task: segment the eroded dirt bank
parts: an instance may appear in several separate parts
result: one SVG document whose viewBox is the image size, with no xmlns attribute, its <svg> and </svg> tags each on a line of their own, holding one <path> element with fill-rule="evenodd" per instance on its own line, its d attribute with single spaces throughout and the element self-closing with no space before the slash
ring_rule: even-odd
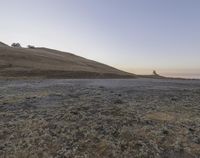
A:
<svg viewBox="0 0 200 158">
<path fill-rule="evenodd" d="M 186 81 L 166 80 L 138 79 L 122 80 L 114 79 L 114 80 L 31 80 L 0 80 L 0 157 L 15 157 L 19 158 L 28 157 L 117 157 L 174 157 L 179 158 L 200 157 L 200 81 L 184 80 Z"/>
</svg>

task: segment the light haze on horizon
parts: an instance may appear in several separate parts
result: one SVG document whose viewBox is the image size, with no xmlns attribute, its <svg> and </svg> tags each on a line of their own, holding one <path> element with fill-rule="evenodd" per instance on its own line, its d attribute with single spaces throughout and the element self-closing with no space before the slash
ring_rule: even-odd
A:
<svg viewBox="0 0 200 158">
<path fill-rule="evenodd" d="M 0 41 L 10 44 L 14 42 L 18 42 L 25 46 L 30 44 L 32 45 L 46 47 L 71 52 L 78 55 L 107 64 L 126 71 L 139 74 L 151 74 L 153 69 L 162 75 L 182 77 L 200 78 L 200 0 L 137 0 L 52 0 L 0 0 L 0 8 L 1 12 L 0 17 Z"/>
</svg>

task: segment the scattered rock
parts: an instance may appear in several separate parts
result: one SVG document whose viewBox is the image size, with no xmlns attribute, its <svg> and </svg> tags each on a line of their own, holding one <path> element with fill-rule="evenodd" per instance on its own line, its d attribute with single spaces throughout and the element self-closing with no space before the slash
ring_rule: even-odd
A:
<svg viewBox="0 0 200 158">
<path fill-rule="evenodd" d="M 173 97 L 172 99 L 171 97 L 171 101 L 178 101 L 178 98 L 177 97 Z"/>
<path fill-rule="evenodd" d="M 196 144 L 200 144 L 200 138 L 196 137 L 194 141 Z"/>
<path fill-rule="evenodd" d="M 78 112 L 76 111 L 71 111 L 70 113 L 74 115 L 78 115 Z"/>
<path fill-rule="evenodd" d="M 170 132 L 166 129 L 165 128 L 162 132 L 164 133 L 162 134 L 168 135 L 169 133 Z"/>
<path fill-rule="evenodd" d="M 195 129 L 191 128 L 187 129 L 191 132 L 195 132 Z"/>
<path fill-rule="evenodd" d="M 114 101 L 114 104 L 123 104 L 123 101 L 119 99 L 118 99 Z"/>
<path fill-rule="evenodd" d="M 196 93 L 195 88 L 200 87 L 200 83 L 189 82 L 184 81 L 184 88 L 178 81 L 172 82 L 162 82 L 162 80 L 150 82 L 147 80 L 142 81 L 130 80 L 128 84 L 123 82 L 123 88 L 118 84 L 106 87 L 104 86 L 100 88 L 99 85 L 87 85 L 92 84 L 92 80 L 61 80 L 23 81 L 19 81 L 0 81 L 1 87 L 0 96 L 4 96 L 0 103 L 0 157 L 32 157 L 71 157 L 154 157 L 163 158 L 167 157 L 190 158 L 192 155 L 198 157 L 200 153 L 199 148 L 200 143 L 199 132 L 199 104 L 200 96 Z M 176 85 L 176 90 L 169 88 Z M 170 98 L 178 98 L 177 102 L 172 102 L 176 100 Z M 106 80 L 106 82 L 114 83 Z M 130 84 L 138 86 L 130 86 Z M 12 98 L 17 98 L 11 101 Z"/>
</svg>

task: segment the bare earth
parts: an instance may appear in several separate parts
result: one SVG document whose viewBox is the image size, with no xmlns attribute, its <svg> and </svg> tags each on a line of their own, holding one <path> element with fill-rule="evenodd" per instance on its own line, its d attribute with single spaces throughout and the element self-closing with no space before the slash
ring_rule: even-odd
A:
<svg viewBox="0 0 200 158">
<path fill-rule="evenodd" d="M 116 79 L 108 80 L 104 79 L 100 80 L 72 80 L 68 79 L 64 80 L 55 80 L 0 80 L 0 157 L 4 158 L 44 157 L 48 158 L 55 157 L 100 158 L 104 157 L 115 158 L 147 157 L 158 158 L 181 158 L 200 157 L 200 81 L 190 80 L 170 80 L 148 79 L 130 79 L 124 80 Z"/>
</svg>

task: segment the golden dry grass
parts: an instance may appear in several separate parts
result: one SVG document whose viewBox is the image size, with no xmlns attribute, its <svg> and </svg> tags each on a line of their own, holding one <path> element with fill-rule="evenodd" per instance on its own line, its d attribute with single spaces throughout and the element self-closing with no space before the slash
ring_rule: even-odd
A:
<svg viewBox="0 0 200 158">
<path fill-rule="evenodd" d="M 44 48 L 37 48 L 33 49 L 23 48 L 0 47 L 0 76 L 11 77 L 35 77 L 40 76 L 52 78 L 58 78 L 56 77 L 65 78 L 101 78 L 108 77 L 112 78 L 125 77 L 123 78 L 129 77 L 133 77 L 134 75 L 119 70 L 104 64 L 95 61 L 89 60 L 79 56 L 70 53 Z"/>
<path fill-rule="evenodd" d="M 171 113 L 159 112 L 152 112 L 154 113 L 149 113 L 146 115 L 146 119 L 158 121 L 171 121 L 175 120 L 176 117 L 175 114 Z"/>
</svg>

